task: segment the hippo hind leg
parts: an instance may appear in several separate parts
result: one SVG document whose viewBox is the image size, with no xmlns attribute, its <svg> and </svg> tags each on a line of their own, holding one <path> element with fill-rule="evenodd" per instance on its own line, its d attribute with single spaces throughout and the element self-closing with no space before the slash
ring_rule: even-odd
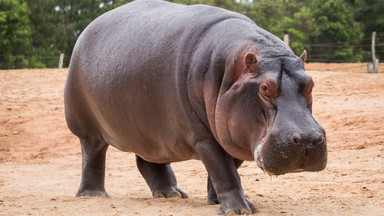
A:
<svg viewBox="0 0 384 216">
<path fill-rule="evenodd" d="M 207 185 L 208 199 L 208 205 L 214 205 L 219 204 L 219 203 L 216 192 L 212 184 L 211 178 L 209 174 L 208 177 Z M 239 160 L 234 158 L 234 164 L 236 168 L 239 168 L 243 162 L 243 160 Z"/>
<path fill-rule="evenodd" d="M 170 165 L 171 164 L 159 164 L 153 163 L 146 161 L 137 155 L 136 154 L 136 159 L 137 167 L 147 183 L 151 191 L 154 198 L 164 198 L 177 197 L 186 198 L 189 196 L 179 188 L 177 187 L 177 183 L 176 178 Z"/>
<path fill-rule="evenodd" d="M 105 190 L 104 186 L 105 174 L 105 165 L 106 153 L 108 145 L 104 140 L 84 139 L 80 139 L 82 150 L 82 173 L 81 184 L 79 189 L 75 197 L 87 196 L 85 197 L 93 197 L 98 196 L 107 198 L 109 197 Z"/>
</svg>

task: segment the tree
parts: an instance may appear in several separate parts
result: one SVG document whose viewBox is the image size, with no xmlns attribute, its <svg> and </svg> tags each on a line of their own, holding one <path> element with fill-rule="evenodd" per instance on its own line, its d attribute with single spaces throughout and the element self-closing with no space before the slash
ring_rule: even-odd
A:
<svg viewBox="0 0 384 216">
<path fill-rule="evenodd" d="M 59 55 L 62 51 L 58 48 L 57 33 L 57 25 L 59 20 L 55 10 L 55 3 L 51 0 L 27 0 L 29 8 L 31 12 L 29 18 L 30 22 L 30 26 L 32 31 L 30 36 L 31 38 L 33 49 L 33 55 L 37 57 L 44 65 L 46 67 L 52 68 L 53 67 L 57 67 Z"/>
<path fill-rule="evenodd" d="M 54 0 L 56 13 L 59 18 L 57 35 L 56 36 L 58 49 L 64 52 L 66 57 L 65 58 L 64 65 L 68 66 L 70 58 L 72 51 L 77 39 L 85 28 L 88 25 L 97 17 L 103 13 L 125 3 L 132 1 L 133 0 Z"/>
<path fill-rule="evenodd" d="M 363 36 L 361 29 L 361 24 L 354 20 L 352 6 L 344 0 L 292 0 L 288 1 L 282 0 L 270 0 L 272 1 L 254 0 L 250 9 L 245 13 L 260 26 L 281 38 L 285 34 L 289 34 L 290 38 L 290 45 L 295 53 L 301 53 L 304 48 L 309 52 L 309 61 L 313 56 L 322 61 L 348 60 L 353 61 L 357 61 L 362 59 L 358 46 Z"/>
<path fill-rule="evenodd" d="M 29 17 L 28 19 L 29 12 L 28 5 L 15 0 L 0 0 L 0 68 L 3 69 L 22 68 L 29 67 L 43 67 L 32 54 L 32 47 L 30 44 L 30 40 L 31 30 L 29 26 Z"/>
<path fill-rule="evenodd" d="M 312 43 L 320 45 L 316 47 L 312 47 L 314 55 L 322 55 L 322 59 L 333 61 L 336 58 L 340 60 L 358 61 L 363 58 L 356 47 L 360 42 L 363 37 L 361 26 L 362 25 L 354 20 L 353 11 L 352 7 L 344 0 L 313 0 L 309 5 L 311 13 L 311 17 L 314 19 L 315 31 L 309 34 Z"/>
<path fill-rule="evenodd" d="M 354 15 L 356 21 L 362 24 L 362 30 L 364 34 L 364 39 L 361 43 L 361 50 L 364 56 L 363 59 L 367 61 L 372 61 L 370 44 L 371 42 L 371 36 L 373 31 L 377 31 L 377 35 L 376 44 L 384 44 L 384 18 L 383 14 L 384 8 L 384 1 L 380 0 L 348 0 L 353 7 Z M 376 54 L 377 58 L 381 59 L 381 62 L 384 58 L 384 46 L 380 46 L 376 48 Z"/>
<path fill-rule="evenodd" d="M 296 54 L 300 54 L 304 48 L 308 50 L 309 60 L 330 61 L 353 61 L 370 60 L 370 40 L 372 31 L 376 31 L 378 35 L 376 42 L 380 45 L 384 44 L 384 18 L 381 14 L 384 9 L 384 1 L 379 0 L 248 0 L 167 0 L 179 4 L 204 4 L 211 5 L 242 13 L 254 20 L 256 24 L 281 38 L 288 33 L 290 37 L 290 45 Z M 64 66 L 68 66 L 74 45 L 77 39 L 86 26 L 100 14 L 133 0 L 0 0 L 0 68 L 47 67 L 57 67 L 59 53 L 65 52 Z M 377 46 L 376 52 L 379 59 L 384 59 L 384 46 Z"/>
</svg>

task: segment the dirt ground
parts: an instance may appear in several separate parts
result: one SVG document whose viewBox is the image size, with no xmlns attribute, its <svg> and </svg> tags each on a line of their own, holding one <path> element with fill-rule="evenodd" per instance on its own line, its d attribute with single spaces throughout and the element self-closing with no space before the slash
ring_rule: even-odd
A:
<svg viewBox="0 0 384 216">
<path fill-rule="evenodd" d="M 107 155 L 106 189 L 111 198 L 74 198 L 80 182 L 81 156 L 78 139 L 70 133 L 66 126 L 63 105 L 63 89 L 67 70 L 51 69 L 44 70 L 12 70 L 0 71 L 0 215 L 215 215 L 218 207 L 207 205 L 206 188 L 207 173 L 200 161 L 194 160 L 172 164 L 180 187 L 189 194 L 189 199 L 153 199 L 149 189 L 137 169 L 135 163 L 134 155 L 109 148 Z M 384 215 L 384 73 L 374 74 L 367 74 L 365 64 L 307 64 L 306 69 L 315 79 L 313 114 L 326 130 L 328 147 L 328 165 L 324 171 L 315 173 L 295 173 L 272 178 L 260 170 L 254 162 L 245 162 L 239 170 L 246 195 L 258 208 L 257 215 Z"/>
</svg>

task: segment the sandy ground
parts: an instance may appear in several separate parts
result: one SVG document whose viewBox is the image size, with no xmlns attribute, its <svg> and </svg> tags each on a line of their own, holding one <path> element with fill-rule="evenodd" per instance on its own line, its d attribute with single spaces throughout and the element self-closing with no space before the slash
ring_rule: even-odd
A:
<svg viewBox="0 0 384 216">
<path fill-rule="evenodd" d="M 180 187 L 189 194 L 189 199 L 153 199 L 145 182 L 136 168 L 134 155 L 109 148 L 107 155 L 106 188 L 111 198 L 74 198 L 80 182 L 81 157 L 78 139 L 70 133 L 66 126 L 63 107 L 63 88 L 67 70 L 47 69 L 45 70 L 16 70 L 0 71 L 0 215 L 215 215 L 218 207 L 206 205 L 206 172 L 201 162 L 194 160 L 172 164 Z M 246 195 L 258 207 L 258 215 L 384 215 L 384 73 L 374 74 L 366 74 L 364 64 L 307 64 L 307 69 L 316 82 L 314 90 L 314 115 L 327 131 L 328 150 L 328 166 L 324 171 L 316 173 L 295 173 L 272 178 L 260 170 L 254 162 L 245 162 L 239 170 Z"/>
</svg>

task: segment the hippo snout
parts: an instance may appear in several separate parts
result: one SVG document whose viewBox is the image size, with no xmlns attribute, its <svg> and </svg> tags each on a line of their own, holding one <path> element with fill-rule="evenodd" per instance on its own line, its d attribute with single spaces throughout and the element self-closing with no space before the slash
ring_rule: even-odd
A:
<svg viewBox="0 0 384 216">
<path fill-rule="evenodd" d="M 305 133 L 303 132 L 294 132 L 288 133 L 285 136 L 280 133 L 272 133 L 255 149 L 255 159 L 260 168 L 271 175 L 281 175 L 286 173 L 304 171 L 320 171 L 325 168 L 327 161 L 326 136 L 324 130 L 320 129 Z"/>
</svg>

